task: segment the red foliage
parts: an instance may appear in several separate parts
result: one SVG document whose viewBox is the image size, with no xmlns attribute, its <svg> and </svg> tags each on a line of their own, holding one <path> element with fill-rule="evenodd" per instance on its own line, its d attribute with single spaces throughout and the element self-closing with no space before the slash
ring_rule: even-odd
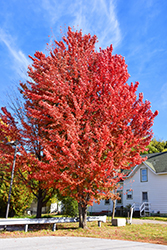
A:
<svg viewBox="0 0 167 250">
<path fill-rule="evenodd" d="M 39 123 L 45 136 L 40 139 L 46 157 L 49 163 L 44 165 L 41 169 L 40 174 L 47 184 L 52 185 L 56 178 L 59 190 L 65 194 L 69 194 L 77 199 L 78 203 L 86 204 L 90 204 L 93 199 L 103 196 L 110 197 L 112 192 L 110 192 L 122 175 L 121 170 L 129 168 L 142 162 L 140 154 L 150 142 L 153 134 L 151 128 L 154 118 L 158 112 L 152 113 L 149 101 L 143 102 L 143 95 L 139 93 L 139 98 L 137 99 L 136 91 L 139 83 L 131 84 L 130 86 L 126 83 L 129 77 L 124 58 L 119 55 L 112 55 L 112 46 L 98 52 L 95 51 L 96 36 L 86 35 L 82 35 L 82 32 L 74 32 L 69 28 L 67 34 L 60 42 L 55 41 L 55 48 L 50 51 L 50 55 L 46 56 L 41 52 L 36 52 L 34 58 L 30 57 L 33 61 L 32 67 L 29 67 L 29 77 L 33 80 L 26 85 L 22 85 L 24 91 L 24 95 L 28 100 L 26 106 L 30 116 Z"/>
<path fill-rule="evenodd" d="M 149 101 L 143 102 L 143 96 L 141 92 L 138 99 L 136 93 L 139 82 L 129 86 L 127 82 L 129 76 L 124 58 L 119 55 L 112 55 L 112 46 L 106 48 L 105 50 L 95 51 L 96 36 L 86 35 L 82 35 L 81 31 L 72 31 L 70 27 L 67 33 L 67 37 L 63 37 L 62 42 L 55 41 L 55 48 L 50 50 L 50 54 L 47 56 L 41 52 L 36 52 L 34 57 L 30 57 L 33 63 L 28 72 L 31 79 L 27 84 L 21 84 L 22 89 L 22 93 L 26 101 L 25 106 L 26 114 L 31 124 L 30 126 L 26 121 L 22 121 L 23 128 L 22 135 L 25 138 L 24 145 L 32 145 L 31 149 L 33 149 L 34 142 L 38 142 L 39 151 L 43 160 L 35 156 L 32 150 L 27 151 L 22 147 L 23 162 L 23 166 L 30 167 L 32 176 L 31 177 L 43 182 L 45 187 L 56 186 L 64 195 L 68 194 L 75 198 L 80 206 L 86 208 L 88 204 L 91 204 L 94 198 L 98 200 L 102 197 L 110 198 L 117 182 L 122 178 L 122 171 L 142 162 L 143 160 L 140 155 L 151 140 L 153 133 L 151 129 L 154 119 L 158 112 L 152 113 Z M 36 165 L 38 171 L 34 171 Z M 29 158 L 29 164 L 26 163 Z"/>
<path fill-rule="evenodd" d="M 15 140 L 21 141 L 21 137 L 19 135 L 19 129 L 17 128 L 17 124 L 14 120 L 14 119 L 9 112 L 8 112 L 6 108 L 2 108 L 3 114 L 0 113 L 0 132 L 1 130 L 0 137 L 0 166 L 2 170 L 2 166 L 5 165 L 5 167 L 7 163 L 11 163 L 13 160 L 14 152 L 14 148 L 8 145 L 9 142 L 12 141 L 17 141 Z M 10 172 L 10 169 L 9 170 Z"/>
<path fill-rule="evenodd" d="M 52 196 L 55 192 L 55 190 L 45 183 L 40 173 L 41 170 L 45 164 L 45 158 L 43 155 L 43 149 L 38 138 L 43 136 L 42 135 L 39 123 L 34 120 L 29 116 L 22 113 L 22 119 L 17 124 L 11 114 L 5 109 L 7 108 L 2 108 L 3 113 L 0 113 L 0 131 L 1 129 L 0 138 L 0 170 L 11 173 L 13 162 L 14 152 L 14 148 L 8 142 L 14 141 L 18 141 L 17 147 L 17 151 L 15 171 L 17 176 L 14 180 L 18 179 L 18 184 L 23 183 L 28 189 L 26 190 L 31 190 L 31 194 L 34 194 L 38 201 L 37 212 L 37 217 L 41 217 L 42 206 L 45 206 L 47 202 Z M 45 170 L 45 179 L 48 173 Z"/>
</svg>

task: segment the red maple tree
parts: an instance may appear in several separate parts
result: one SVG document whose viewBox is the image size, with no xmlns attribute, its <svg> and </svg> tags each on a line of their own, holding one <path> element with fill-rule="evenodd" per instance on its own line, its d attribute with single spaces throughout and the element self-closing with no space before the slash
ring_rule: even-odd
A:
<svg viewBox="0 0 167 250">
<path fill-rule="evenodd" d="M 88 204 L 92 204 L 93 199 L 99 200 L 103 197 L 109 198 L 113 195 L 112 191 L 120 178 L 123 169 L 127 169 L 142 162 L 140 155 L 151 140 L 153 133 L 151 129 L 154 118 L 159 112 L 152 113 L 149 101 L 143 102 L 143 96 L 140 92 L 138 99 L 136 93 L 139 82 L 129 84 L 127 82 L 129 76 L 124 58 L 119 55 L 112 55 L 112 46 L 98 52 L 95 50 L 96 36 L 87 35 L 83 35 L 81 31 L 72 31 L 69 26 L 67 34 L 60 42 L 55 41 L 55 45 L 47 56 L 41 52 L 36 52 L 34 57 L 30 57 L 33 63 L 28 72 L 32 81 L 21 85 L 24 90 L 23 94 L 26 99 L 26 105 L 29 115 L 33 119 L 39 123 L 44 136 L 39 138 L 45 156 L 48 162 L 41 166 L 38 178 L 42 178 L 50 186 L 56 185 L 63 194 L 72 196 L 77 200 L 79 209 L 80 227 L 86 228 L 86 213 Z"/>
</svg>

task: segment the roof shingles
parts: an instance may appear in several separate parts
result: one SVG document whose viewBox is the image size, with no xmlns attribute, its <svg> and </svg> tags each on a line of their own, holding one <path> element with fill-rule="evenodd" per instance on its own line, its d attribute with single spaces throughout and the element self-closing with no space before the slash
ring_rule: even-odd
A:
<svg viewBox="0 0 167 250">
<path fill-rule="evenodd" d="M 167 152 L 163 152 L 159 153 L 152 154 L 148 155 L 150 154 L 147 155 L 148 159 L 145 162 L 148 166 L 152 168 L 156 173 L 167 173 Z"/>
<path fill-rule="evenodd" d="M 147 155 L 147 160 L 145 162 L 146 165 L 152 169 L 155 173 L 160 174 L 167 173 L 167 152 L 159 152 L 161 153 L 156 153 L 144 155 L 140 156 L 142 157 L 146 157 Z M 134 172 L 135 168 L 136 170 L 142 165 L 137 166 L 133 167 L 128 170 L 123 170 L 123 174 L 127 177 L 133 176 L 134 175 L 136 171 Z"/>
</svg>

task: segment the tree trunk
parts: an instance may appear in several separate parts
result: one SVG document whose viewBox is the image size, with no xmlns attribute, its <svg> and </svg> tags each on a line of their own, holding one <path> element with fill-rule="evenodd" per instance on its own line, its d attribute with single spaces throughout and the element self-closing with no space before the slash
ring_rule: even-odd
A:
<svg viewBox="0 0 167 250">
<path fill-rule="evenodd" d="M 43 199 L 42 191 L 39 187 L 38 195 L 37 210 L 36 218 L 41 218 L 42 213 Z"/>
<path fill-rule="evenodd" d="M 114 219 L 115 213 L 116 200 L 113 200 L 113 206 L 112 217 L 111 221 Z"/>
<path fill-rule="evenodd" d="M 41 218 L 42 212 L 42 203 L 41 199 L 38 199 L 37 207 L 37 211 L 36 218 Z"/>
<path fill-rule="evenodd" d="M 37 211 L 36 218 L 41 218 L 42 212 L 42 207 L 46 206 L 46 205 L 49 200 L 51 196 L 50 195 L 46 197 L 47 192 L 46 191 L 46 190 L 39 188 L 38 192 L 38 196 L 36 196 L 38 200 L 37 207 Z M 51 192 L 50 194 L 52 194 Z"/>
<path fill-rule="evenodd" d="M 79 227 L 80 227 L 84 229 L 88 228 L 87 227 L 87 205 L 84 205 L 80 203 L 78 203 L 79 215 Z"/>
</svg>

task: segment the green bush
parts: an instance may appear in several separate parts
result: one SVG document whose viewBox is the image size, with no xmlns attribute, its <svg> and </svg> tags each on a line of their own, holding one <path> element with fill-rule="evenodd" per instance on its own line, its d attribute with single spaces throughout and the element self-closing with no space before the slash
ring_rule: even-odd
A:
<svg viewBox="0 0 167 250">
<path fill-rule="evenodd" d="M 9 213 L 9 217 L 18 216 L 23 215 L 25 210 L 29 207 L 33 199 L 33 195 L 30 191 L 18 177 L 18 173 L 16 171 L 15 174 L 13 181 L 11 196 L 10 201 Z M 0 217 L 5 217 L 8 200 L 9 191 L 11 178 L 11 171 L 9 171 L 10 169 L 6 166 L 7 167 L 2 170 L 2 166 L 0 166 L 0 177 L 1 175 L 0 182 Z"/>
<path fill-rule="evenodd" d="M 61 202 L 62 200 L 62 213 L 66 216 L 74 217 L 78 216 L 78 205 L 77 201 L 70 197 L 62 197 Z"/>
</svg>

